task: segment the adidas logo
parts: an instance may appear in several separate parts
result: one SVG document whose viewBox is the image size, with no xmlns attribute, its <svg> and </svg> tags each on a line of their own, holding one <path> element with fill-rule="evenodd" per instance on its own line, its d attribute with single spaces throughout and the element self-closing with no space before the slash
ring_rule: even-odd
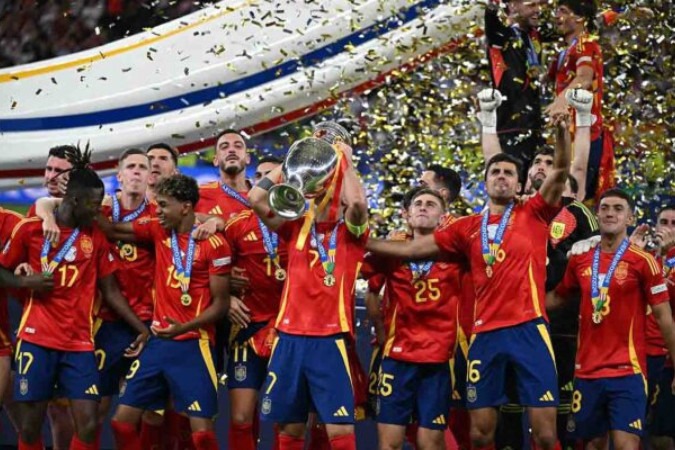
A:
<svg viewBox="0 0 675 450">
<path fill-rule="evenodd" d="M 639 430 L 642 430 L 642 423 L 640 419 L 639 419 L 629 424 L 629 427 L 632 428 Z"/>
<path fill-rule="evenodd" d="M 343 406 L 344 407 L 340 407 L 333 415 L 335 417 L 348 417 L 349 415 L 349 414 L 346 408 Z"/>
<path fill-rule="evenodd" d="M 188 407 L 188 411 L 199 412 L 201 412 L 201 408 L 198 402 L 196 401 L 195 401 Z"/>
<path fill-rule="evenodd" d="M 221 206 L 217 206 L 213 208 L 209 211 L 209 214 L 214 215 L 222 215 L 222 209 L 219 207 Z"/>
<path fill-rule="evenodd" d="M 96 385 L 92 385 L 92 386 L 88 388 L 85 392 L 86 394 L 93 395 L 99 395 L 99 393 Z"/>
<path fill-rule="evenodd" d="M 249 242 L 254 242 L 258 241 L 258 239 L 255 233 L 256 232 L 251 231 L 245 236 L 243 240 Z"/>
<path fill-rule="evenodd" d="M 433 424 L 442 425 L 446 425 L 446 420 L 444 415 L 441 415 L 432 421 Z"/>
<path fill-rule="evenodd" d="M 566 391 L 569 392 L 573 391 L 573 383 L 574 382 L 570 381 L 561 388 L 562 391 Z"/>
<path fill-rule="evenodd" d="M 546 391 L 546 393 L 538 399 L 540 400 L 538 401 L 554 401 L 554 398 L 551 392 L 550 391 Z"/>
</svg>

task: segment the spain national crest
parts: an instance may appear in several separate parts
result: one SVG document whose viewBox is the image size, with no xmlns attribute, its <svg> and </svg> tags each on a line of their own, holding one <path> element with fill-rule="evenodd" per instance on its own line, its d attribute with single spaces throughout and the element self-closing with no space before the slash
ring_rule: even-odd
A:
<svg viewBox="0 0 675 450">
<path fill-rule="evenodd" d="M 272 402 L 270 398 L 269 397 L 265 397 L 262 402 L 261 410 L 262 414 L 269 414 L 271 411 L 272 406 Z"/>
<path fill-rule="evenodd" d="M 471 403 L 475 402 L 477 399 L 477 394 L 475 386 L 467 386 L 467 401 Z"/>
<path fill-rule="evenodd" d="M 28 392 L 28 380 L 25 378 L 21 378 L 20 381 L 20 394 L 22 395 L 26 395 Z"/>
<path fill-rule="evenodd" d="M 235 368 L 235 379 L 240 382 L 244 381 L 247 377 L 247 370 L 246 366 L 242 364 L 238 364 Z"/>
</svg>

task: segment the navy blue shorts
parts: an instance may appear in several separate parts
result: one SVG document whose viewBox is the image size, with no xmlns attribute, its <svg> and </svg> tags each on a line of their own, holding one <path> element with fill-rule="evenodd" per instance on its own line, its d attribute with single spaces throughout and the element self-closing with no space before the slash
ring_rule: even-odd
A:
<svg viewBox="0 0 675 450">
<path fill-rule="evenodd" d="M 142 353 L 132 364 L 120 391 L 120 404 L 146 410 L 164 410 L 169 397 L 173 400 L 174 409 L 178 412 L 185 413 L 189 416 L 213 419 L 217 414 L 217 378 L 211 345 L 208 340 L 198 339 L 181 340 L 181 341 L 156 338 L 151 338 Z"/>
<path fill-rule="evenodd" d="M 438 430 L 447 429 L 450 406 L 451 386 L 450 363 L 412 363 L 399 361 L 389 358 L 383 358 L 382 363 L 379 382 L 378 412 L 377 423 L 391 424 L 404 426 L 410 423 L 411 418 L 415 418 L 420 427 Z"/>
<path fill-rule="evenodd" d="M 646 381 L 641 373 L 622 377 L 591 379 L 576 379 L 574 383 L 574 389 L 572 404 L 572 419 L 568 423 L 568 431 L 574 437 L 580 439 L 589 439 L 606 435 L 608 431 L 615 430 L 627 432 L 641 436 L 645 427 L 645 414 L 647 402 Z"/>
<path fill-rule="evenodd" d="M 125 351 L 136 338 L 138 334 L 122 320 L 117 321 L 103 321 L 97 331 L 94 339 L 96 348 L 95 353 L 100 373 L 100 383 L 99 392 L 102 397 L 108 397 L 118 394 L 121 381 L 129 369 L 134 359 L 124 357 Z"/>
<path fill-rule="evenodd" d="M 100 397 L 99 390 L 99 375 L 96 359 L 93 351 L 75 352 L 56 350 L 19 340 L 15 354 L 15 359 L 17 371 L 14 380 L 14 400 L 20 402 L 31 402 L 48 401 L 56 397 L 71 399 L 98 401 Z"/>
<path fill-rule="evenodd" d="M 649 429 L 650 436 L 667 436 L 675 438 L 675 395 L 672 394 L 671 385 L 675 375 L 673 367 L 666 367 L 663 370 L 656 388 L 656 402 L 652 409 L 653 417 Z"/>
<path fill-rule="evenodd" d="M 554 407 L 558 405 L 558 388 L 555 364 L 547 323 L 541 318 L 518 325 L 477 334 L 474 335 L 469 351 L 467 374 L 466 404 L 468 409 L 500 406 L 509 402 L 504 386 L 508 368 L 513 370 L 520 404 L 524 406 L 537 407 Z"/>
<path fill-rule="evenodd" d="M 320 423 L 331 424 L 353 424 L 355 420 L 354 397 L 347 351 L 347 343 L 342 335 L 334 335 L 325 337 L 292 335 L 280 332 L 272 351 L 267 378 L 262 390 L 261 415 L 263 420 L 278 423 L 306 423 L 310 410 L 316 411 Z"/>
<path fill-rule="evenodd" d="M 228 389 L 249 389 L 260 390 L 265 380 L 267 373 L 267 367 L 269 360 L 258 356 L 250 345 L 248 341 L 254 334 L 258 332 L 266 326 L 266 322 L 260 323 L 252 323 L 245 329 L 240 330 L 231 343 L 228 351 L 227 374 L 228 377 L 227 384 Z"/>
</svg>

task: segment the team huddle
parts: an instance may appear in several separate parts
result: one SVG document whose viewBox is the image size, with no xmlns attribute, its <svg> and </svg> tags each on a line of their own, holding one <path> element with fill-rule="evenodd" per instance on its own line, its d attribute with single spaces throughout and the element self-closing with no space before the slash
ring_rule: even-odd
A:
<svg viewBox="0 0 675 450">
<path fill-rule="evenodd" d="M 251 161 L 244 133 L 229 128 L 216 136 L 214 161 L 221 180 L 200 186 L 177 170 L 178 152 L 165 142 L 122 152 L 118 162 L 119 190 L 106 196 L 100 177 L 90 167 L 91 151 L 68 145 L 50 149 L 44 178 L 50 197 L 38 200 L 25 217 L 0 208 L 0 296 L 0 395 L 19 437 L 19 449 L 43 449 L 42 424 L 48 417 L 55 449 L 99 449 L 102 426 L 109 415 L 117 449 L 217 449 L 218 386 L 224 378 L 229 396 L 229 450 L 258 449 L 259 420 L 274 423 L 274 449 L 356 450 L 355 422 L 369 416 L 376 421 L 380 450 L 402 449 L 406 442 L 419 450 L 520 448 L 525 440 L 535 449 L 603 449 L 672 449 L 675 435 L 675 323 L 675 205 L 659 210 L 655 228 L 635 225 L 635 200 L 618 188 L 606 189 L 599 159 L 603 149 L 601 124 L 602 70 L 599 50 L 576 21 L 572 26 L 570 45 L 557 63 L 556 99 L 547 110 L 555 147 L 544 146 L 535 135 L 516 143 L 503 129 L 502 104 L 514 106 L 497 88 L 478 92 L 487 197 L 482 213 L 461 217 L 451 208 L 462 188 L 458 173 L 440 165 L 429 166 L 402 199 L 400 214 L 406 226 L 383 239 L 370 230 L 366 195 L 347 140 L 316 132 L 290 149 L 328 147 L 335 163 L 313 194 L 301 199 L 302 213 L 293 219 L 275 201 L 279 186 L 289 183 L 289 159 L 258 157 L 253 181 L 245 177 Z M 373 330 L 373 352 L 367 374 L 356 355 L 355 298 L 358 279 L 367 280 L 366 306 Z M 24 310 L 14 338 L 9 327 L 7 297 L 19 300 Z M 578 1 L 560 1 L 562 23 L 577 12 Z M 536 16 L 538 2 L 510 2 L 512 8 L 532 8 Z M 538 64 L 538 54 L 526 44 L 527 64 Z M 517 42 L 530 42 L 529 34 L 515 27 Z M 499 54 L 491 53 L 492 72 L 499 72 Z M 505 42 L 495 45 L 506 54 Z"/>
</svg>

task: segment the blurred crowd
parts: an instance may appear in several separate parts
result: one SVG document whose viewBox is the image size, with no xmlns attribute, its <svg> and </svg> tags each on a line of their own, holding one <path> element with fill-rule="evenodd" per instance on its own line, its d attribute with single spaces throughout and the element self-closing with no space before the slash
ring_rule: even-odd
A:
<svg viewBox="0 0 675 450">
<path fill-rule="evenodd" d="M 0 67 L 9 67 L 69 54 L 101 45 L 141 31 L 197 10 L 201 2 L 186 0 L 158 0 L 152 1 L 132 0 L 13 0 L 0 2 Z"/>
</svg>

